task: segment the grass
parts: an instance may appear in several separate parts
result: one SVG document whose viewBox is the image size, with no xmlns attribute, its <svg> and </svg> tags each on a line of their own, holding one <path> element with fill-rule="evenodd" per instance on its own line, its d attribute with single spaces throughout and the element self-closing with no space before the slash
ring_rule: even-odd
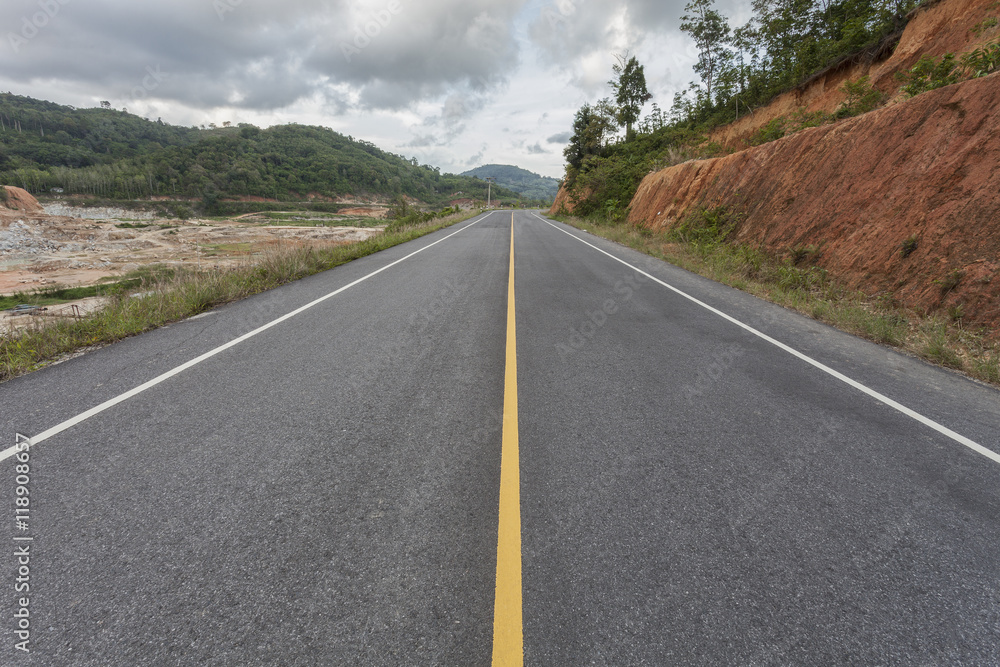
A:
<svg viewBox="0 0 1000 667">
<path fill-rule="evenodd" d="M 235 243 L 204 244 L 199 246 L 205 257 L 211 257 L 235 255 L 248 255 L 253 253 L 253 244 L 246 242 L 239 242 Z"/>
<path fill-rule="evenodd" d="M 307 246 L 287 248 L 268 248 L 258 259 L 248 259 L 236 268 L 200 271 L 146 267 L 128 276 L 116 289 L 104 285 L 109 302 L 104 308 L 81 319 L 41 323 L 13 333 L 0 333 L 0 382 L 31 372 L 64 355 L 88 347 L 110 343 L 204 312 L 218 306 L 256 294 L 412 240 L 473 217 L 477 213 L 465 213 L 405 226 L 378 234 L 364 241 L 332 247 L 316 248 Z M 30 298 L 44 299 L 43 292 L 30 295 L 16 294 L 12 299 L 18 303 L 31 303 Z M 141 292 L 142 297 L 129 296 L 130 292 Z M 85 291 L 98 288 L 77 288 Z"/>
<path fill-rule="evenodd" d="M 578 228 L 661 259 L 685 269 L 736 288 L 872 341 L 891 346 L 934 363 L 961 371 L 978 380 L 1000 385 L 1000 344 L 985 331 L 971 330 L 963 325 L 960 311 L 927 315 L 903 308 L 888 296 L 874 297 L 848 289 L 828 275 L 821 267 L 803 265 L 818 252 L 813 248 L 792 248 L 789 259 L 781 259 L 752 246 L 727 241 L 736 222 L 736 216 L 722 209 L 695 212 L 670 232 L 656 232 L 622 223 L 617 224 L 595 217 L 585 219 L 568 216 L 556 216 L 561 220 Z M 954 289 L 961 276 L 950 277 L 941 289 Z"/>
<path fill-rule="evenodd" d="M 55 286 L 27 292 L 20 292 L 6 296 L 0 296 L 0 311 L 10 309 L 22 304 L 37 306 L 52 306 L 97 296 L 107 296 L 119 291 L 125 291 L 137 288 L 148 278 L 148 272 L 134 272 L 121 280 L 101 285 L 68 288 L 59 286 Z"/>
<path fill-rule="evenodd" d="M 311 214 L 299 212 L 264 212 L 254 217 L 267 219 L 271 225 L 316 226 L 324 227 L 331 226 L 374 227 L 387 224 L 385 220 L 366 217 L 347 217 L 334 214 Z"/>
</svg>

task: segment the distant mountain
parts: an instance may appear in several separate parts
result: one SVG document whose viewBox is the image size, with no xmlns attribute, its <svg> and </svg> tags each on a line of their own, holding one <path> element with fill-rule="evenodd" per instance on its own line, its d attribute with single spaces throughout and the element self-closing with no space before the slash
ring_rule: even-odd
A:
<svg viewBox="0 0 1000 667">
<path fill-rule="evenodd" d="M 487 199 L 487 185 L 481 179 L 440 173 L 440 169 L 382 150 L 370 142 L 345 136 L 326 128 L 293 124 L 262 129 L 245 124 L 204 129 L 173 126 L 110 108 L 79 109 L 0 92 L 0 185 L 15 185 L 39 195 L 56 188 L 66 193 L 130 200 L 158 195 L 212 201 L 229 197 L 258 197 L 298 201 L 312 194 L 333 198 L 348 195 L 408 196 L 432 205 L 444 205 L 460 191 L 466 198 Z M 494 197 L 510 201 L 525 200 L 514 191 L 493 187 Z"/>
<path fill-rule="evenodd" d="M 464 172 L 461 176 L 470 176 L 482 179 L 489 177 L 495 178 L 497 184 L 514 191 L 529 199 L 553 201 L 559 189 L 559 180 L 549 177 L 545 177 L 512 165 L 505 165 L 489 164 Z"/>
</svg>

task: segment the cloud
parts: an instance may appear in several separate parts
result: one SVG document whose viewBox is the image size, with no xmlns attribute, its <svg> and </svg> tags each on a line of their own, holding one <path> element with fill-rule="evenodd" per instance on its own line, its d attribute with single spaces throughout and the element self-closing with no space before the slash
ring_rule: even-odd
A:
<svg viewBox="0 0 1000 667">
<path fill-rule="evenodd" d="M 474 167 L 481 165 L 483 160 L 484 155 L 488 148 L 487 144 L 482 144 L 481 148 L 477 153 L 470 157 L 464 162 L 465 166 Z"/>
<path fill-rule="evenodd" d="M 420 149 L 425 159 L 460 168 L 482 143 L 485 159 L 504 159 L 484 148 L 502 132 L 529 169 L 550 174 L 562 172 L 562 156 L 552 146 L 566 143 L 576 108 L 607 95 L 614 53 L 630 49 L 646 67 L 647 84 L 662 107 L 693 78 L 694 46 L 678 26 L 686 0 L 395 0 L 296 0 L 284 3 L 244 0 L 1 0 L 0 15 L 0 89 L 82 107 L 108 100 L 117 108 L 188 125 L 227 120 L 265 125 L 289 122 L 322 125 L 372 141 L 389 150 Z M 719 11 L 745 19 L 750 0 L 719 0 Z M 36 21 L 42 5 L 58 8 Z"/>
<path fill-rule="evenodd" d="M 292 3 L 246 2 L 242 0 L 173 0 L 169 3 L 138 3 L 131 0 L 96 0 L 58 4 L 59 9 L 16 50 L 0 43 L 0 69 L 5 80 L 25 85 L 42 80 L 65 80 L 92 87 L 95 99 L 127 98 L 143 78 L 146 66 L 158 67 L 172 76 L 155 90 L 155 98 L 203 108 L 226 106 L 258 110 L 275 110 L 316 95 L 334 97 L 337 85 L 350 84 L 354 93 L 352 102 L 367 108 L 397 109 L 447 93 L 456 88 L 486 91 L 503 82 L 518 62 L 517 42 L 512 36 L 513 20 L 525 0 L 362 0 L 351 1 L 301 0 Z M 0 11 L 0 26 L 21 26 L 40 10 L 36 0 L 5 0 Z"/>
<path fill-rule="evenodd" d="M 434 135 L 428 134 L 427 135 L 417 136 L 410 141 L 403 145 L 406 147 L 417 148 L 425 148 L 440 145 L 438 140 Z"/>
</svg>

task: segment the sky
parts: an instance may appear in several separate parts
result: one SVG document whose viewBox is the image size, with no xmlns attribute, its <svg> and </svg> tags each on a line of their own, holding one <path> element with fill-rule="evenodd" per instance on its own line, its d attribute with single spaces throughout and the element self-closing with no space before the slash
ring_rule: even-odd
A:
<svg viewBox="0 0 1000 667">
<path fill-rule="evenodd" d="M 674 94 L 695 78 L 696 47 L 678 28 L 686 0 L 296 0 L 3 0 L 0 10 L 0 90 L 82 108 L 109 101 L 114 108 L 177 125 L 249 123 L 263 127 L 289 123 L 324 126 L 455 174 L 488 163 L 514 164 L 546 176 L 561 178 L 574 114 L 585 103 L 609 96 L 615 54 L 630 52 L 643 64 L 652 100 L 668 110 Z M 745 0 L 719 0 L 718 7 L 737 25 L 748 11 Z"/>
</svg>

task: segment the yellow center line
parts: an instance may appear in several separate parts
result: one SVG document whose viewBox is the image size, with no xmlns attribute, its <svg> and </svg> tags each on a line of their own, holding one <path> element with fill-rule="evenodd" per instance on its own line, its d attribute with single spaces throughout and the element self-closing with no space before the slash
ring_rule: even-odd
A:
<svg viewBox="0 0 1000 667">
<path fill-rule="evenodd" d="M 514 257 L 514 216 L 512 212 L 508 300 L 506 358 L 498 539 L 493 648 L 492 664 L 496 666 L 523 665 L 522 585 L 518 424 Z"/>
</svg>

